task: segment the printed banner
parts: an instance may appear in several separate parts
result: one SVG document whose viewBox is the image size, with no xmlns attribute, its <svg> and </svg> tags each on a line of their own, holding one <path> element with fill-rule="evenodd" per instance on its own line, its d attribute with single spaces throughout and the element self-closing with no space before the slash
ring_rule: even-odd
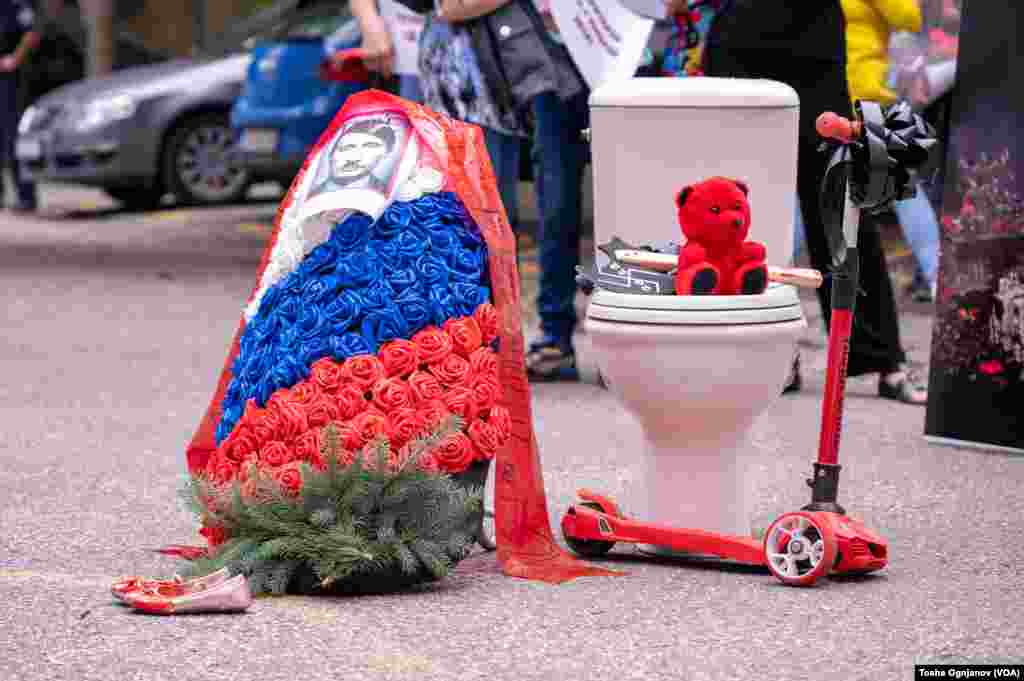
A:
<svg viewBox="0 0 1024 681">
<path fill-rule="evenodd" d="M 418 75 L 418 48 L 419 38 L 425 22 L 425 16 L 416 13 L 405 7 L 394 0 L 379 0 L 379 12 L 388 27 L 395 51 L 394 62 L 394 72 L 403 75 Z"/>
<path fill-rule="evenodd" d="M 656 23 L 631 11 L 617 0 L 550 0 L 550 11 L 558 27 L 560 36 L 591 89 L 596 88 L 606 82 L 633 77 L 642 60 L 644 51 Z"/>
<path fill-rule="evenodd" d="M 972 3 L 965 9 L 959 54 L 958 86 L 954 93 L 942 223 L 942 250 L 932 347 L 925 435 L 932 440 L 1024 451 L 1024 301 L 1024 139 L 1018 134 L 1024 123 L 1024 96 L 1019 88 L 1007 87 L 1024 66 L 1024 56 L 1015 49 L 1017 28 L 1024 19 L 1024 12 L 1017 3 Z"/>
</svg>

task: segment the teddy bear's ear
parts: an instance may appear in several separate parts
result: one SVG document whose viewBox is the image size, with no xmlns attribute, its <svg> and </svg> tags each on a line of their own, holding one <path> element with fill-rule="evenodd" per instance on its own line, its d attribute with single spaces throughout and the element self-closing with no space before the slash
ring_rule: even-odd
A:
<svg viewBox="0 0 1024 681">
<path fill-rule="evenodd" d="M 743 192 L 745 196 L 749 196 L 749 190 L 748 186 L 745 182 L 738 180 L 733 179 L 732 182 Z"/>
<path fill-rule="evenodd" d="M 693 190 L 692 186 L 687 186 L 678 192 L 676 199 L 677 206 L 681 208 L 685 203 L 689 196 Z"/>
</svg>

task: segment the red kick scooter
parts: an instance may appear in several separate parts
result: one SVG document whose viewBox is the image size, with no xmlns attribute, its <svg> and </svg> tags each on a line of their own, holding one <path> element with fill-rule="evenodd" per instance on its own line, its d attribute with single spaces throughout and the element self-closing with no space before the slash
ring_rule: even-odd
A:
<svg viewBox="0 0 1024 681">
<path fill-rule="evenodd" d="M 817 130 L 833 151 L 821 193 L 833 262 L 828 359 L 818 457 L 811 480 L 812 501 L 801 510 L 784 514 L 771 523 L 762 541 L 750 537 L 721 534 L 698 529 L 674 527 L 627 519 L 611 499 L 585 489 L 577 492 L 581 502 L 570 507 L 561 522 L 563 535 L 570 548 L 581 556 L 595 558 L 606 554 L 617 542 L 647 544 L 699 555 L 708 555 L 745 564 L 766 566 L 783 584 L 808 587 L 826 575 L 868 573 L 886 567 L 888 554 L 887 540 L 851 517 L 837 502 L 839 474 L 838 456 L 850 339 L 858 285 L 857 235 L 862 211 L 876 212 L 896 200 L 912 197 L 917 189 L 913 172 L 926 164 L 937 141 L 931 127 L 903 103 L 884 111 L 874 102 L 857 102 L 857 120 L 851 121 L 828 112 L 819 116 Z"/>
</svg>

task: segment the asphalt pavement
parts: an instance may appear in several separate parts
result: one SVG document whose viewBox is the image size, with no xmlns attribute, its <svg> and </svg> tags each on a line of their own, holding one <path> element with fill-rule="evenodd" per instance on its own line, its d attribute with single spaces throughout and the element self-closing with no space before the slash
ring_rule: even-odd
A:
<svg viewBox="0 0 1024 681">
<path fill-rule="evenodd" d="M 786 588 L 761 569 L 645 558 L 620 546 L 602 563 L 629 572 L 623 577 L 586 578 L 555 586 L 504 577 L 491 554 L 474 554 L 441 583 L 402 594 L 340 598 L 284 597 L 259 599 L 247 614 L 168 617 L 142 616 L 110 604 L 107 588 L 121 574 L 168 575 L 176 563 L 148 549 L 172 543 L 197 543 L 195 520 L 178 504 L 177 491 L 185 472 L 184 447 L 207 405 L 244 303 L 276 206 L 272 199 L 219 209 L 170 209 L 147 214 L 123 212 L 96 192 L 47 187 L 41 216 L 0 215 L 0 283 L 5 305 L 0 352 L 0 681 L 420 679 L 911 679 L 915 660 L 1023 658 L 1024 457 L 930 444 L 922 438 L 925 409 L 878 399 L 871 379 L 851 379 L 846 407 L 841 501 L 890 540 L 890 567 L 865 579 L 826 580 L 812 590 Z M 639 427 L 600 386 L 581 383 L 534 386 L 532 402 L 553 529 L 581 486 L 611 494 L 628 510 L 639 502 Z M 762 461 L 751 473 L 754 523 L 762 526 L 809 500 L 805 481 L 816 453 L 825 356 L 816 303 L 807 298 L 803 391 L 777 400 L 754 426 L 752 445 Z M 913 362 L 926 367 L 932 323 L 931 306 L 900 301 L 903 338 Z M 527 254 L 523 260 L 524 294 L 530 294 L 535 267 Z M 589 371 L 586 333 L 577 342 L 585 374 Z"/>
</svg>

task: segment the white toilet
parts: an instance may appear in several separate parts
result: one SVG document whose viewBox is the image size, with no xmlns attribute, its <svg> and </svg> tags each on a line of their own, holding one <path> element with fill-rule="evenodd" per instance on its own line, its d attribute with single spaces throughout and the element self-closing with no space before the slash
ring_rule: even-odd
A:
<svg viewBox="0 0 1024 681">
<path fill-rule="evenodd" d="M 629 508 L 630 516 L 644 521 L 746 536 L 753 531 L 747 503 L 753 481 L 745 477 L 757 456 L 748 443 L 750 425 L 780 394 L 790 371 L 797 342 L 806 326 L 797 292 L 792 286 L 771 283 L 764 294 L 728 296 L 645 295 L 597 288 L 590 301 L 585 323 L 594 358 L 608 387 L 640 423 L 646 438 L 642 487 L 647 502 L 643 508 Z M 682 187 L 715 176 L 735 177 L 748 185 L 752 216 L 750 238 L 766 244 L 769 265 L 788 266 L 792 259 L 797 156 L 798 96 L 792 88 L 774 81 L 701 78 L 630 79 L 602 86 L 590 96 L 596 245 L 619 239 L 640 246 L 684 241 L 677 219 L 674 196 Z M 608 264 L 608 256 L 598 249 L 597 265 Z"/>
</svg>

